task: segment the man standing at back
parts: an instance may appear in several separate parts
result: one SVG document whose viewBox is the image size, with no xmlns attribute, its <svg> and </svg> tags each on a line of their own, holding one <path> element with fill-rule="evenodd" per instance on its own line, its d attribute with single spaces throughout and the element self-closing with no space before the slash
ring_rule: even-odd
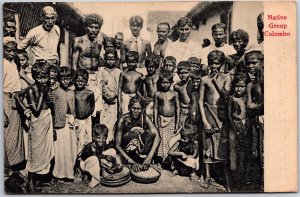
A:
<svg viewBox="0 0 300 197">
<path fill-rule="evenodd" d="M 45 6 L 41 11 L 40 15 L 42 24 L 30 30 L 26 36 L 27 37 L 18 44 L 18 49 L 25 49 L 29 47 L 31 48 L 31 52 L 33 56 L 33 62 L 40 61 L 45 61 L 53 65 L 59 66 L 59 61 L 58 48 L 60 36 L 60 29 L 55 23 L 57 19 L 57 12 L 53 7 L 49 6 Z"/>
<path fill-rule="evenodd" d="M 168 37 L 170 33 L 170 24 L 167 22 L 162 22 L 157 25 L 157 32 L 158 40 L 154 46 L 153 54 L 157 55 L 161 57 L 160 60 L 160 68 L 162 65 L 162 60 L 164 59 L 166 50 L 168 46 L 172 41 L 168 39 Z"/>
<path fill-rule="evenodd" d="M 236 53 L 234 47 L 226 43 L 226 25 L 222 23 L 216 23 L 218 24 L 214 24 L 211 29 L 212 31 L 212 36 L 215 43 L 208 46 L 203 49 L 203 53 L 201 55 L 201 63 L 207 65 L 208 65 L 207 58 L 208 55 L 211 51 L 216 50 L 222 51 L 225 55 L 226 56 L 231 55 Z"/>
<path fill-rule="evenodd" d="M 145 68 L 144 63 L 146 56 L 152 53 L 150 41 L 145 39 L 141 37 L 140 32 L 143 27 L 143 19 L 142 17 L 137 15 L 138 16 L 134 16 L 130 17 L 129 22 L 130 28 L 132 35 L 129 39 L 125 40 L 123 44 L 124 44 L 122 55 L 122 61 L 125 62 L 125 54 L 129 51 L 135 51 L 139 53 L 139 63 L 138 68 Z"/>
<path fill-rule="evenodd" d="M 74 70 L 79 69 L 77 68 L 86 69 L 89 73 L 88 86 L 86 87 L 94 92 L 95 102 L 95 107 L 94 111 L 92 115 L 94 117 L 93 121 L 93 125 L 99 123 L 102 99 L 101 93 L 102 91 L 100 83 L 100 79 L 98 75 L 98 69 L 100 57 L 100 54 L 105 36 L 102 32 L 99 34 L 101 28 L 103 24 L 103 18 L 97 14 L 90 14 L 85 16 L 84 21 L 86 32 L 87 33 L 83 36 L 75 38 L 73 47 L 72 64 Z"/>
</svg>

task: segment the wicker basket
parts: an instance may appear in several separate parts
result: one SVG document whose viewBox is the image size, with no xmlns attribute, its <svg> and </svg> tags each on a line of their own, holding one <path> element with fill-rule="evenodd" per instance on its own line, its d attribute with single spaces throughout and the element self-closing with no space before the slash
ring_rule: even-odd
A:
<svg viewBox="0 0 300 197">
<path fill-rule="evenodd" d="M 144 176 L 144 173 L 142 172 L 137 172 L 131 171 L 131 174 L 132 180 L 138 183 L 142 183 L 146 184 L 153 183 L 157 182 L 161 175 L 161 173 L 152 167 L 148 167 L 150 168 L 146 171 L 144 171 L 144 172 L 151 171 L 155 172 L 147 176 Z"/>
</svg>

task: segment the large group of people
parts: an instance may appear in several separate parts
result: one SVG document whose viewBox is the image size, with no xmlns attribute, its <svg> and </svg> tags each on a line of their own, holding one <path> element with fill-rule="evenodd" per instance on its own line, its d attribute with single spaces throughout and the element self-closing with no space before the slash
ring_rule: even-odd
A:
<svg viewBox="0 0 300 197">
<path fill-rule="evenodd" d="M 189 176 L 190 180 L 199 182 L 199 187 L 207 188 L 214 181 L 220 181 L 228 191 L 237 185 L 241 186 L 255 182 L 262 184 L 263 170 L 263 137 L 264 71 L 263 34 L 258 33 L 258 43 L 248 47 L 249 37 L 247 32 L 241 29 L 231 32 L 229 37 L 230 45 L 226 43 L 226 25 L 221 23 L 214 24 L 211 29 L 214 42 L 204 48 L 200 44 L 191 40 L 192 21 L 187 17 L 180 18 L 177 23 L 178 39 L 174 42 L 169 39 L 171 28 L 167 21 L 157 24 L 158 39 L 153 48 L 148 40 L 141 36 L 140 32 L 143 27 L 143 18 L 139 16 L 130 16 L 129 25 L 132 35 L 126 41 L 122 32 L 117 32 L 114 38 L 107 36 L 100 31 L 104 20 L 99 14 L 87 14 L 84 19 L 86 35 L 75 38 L 73 46 L 71 65 L 60 66 L 58 50 L 60 39 L 60 29 L 55 23 L 57 19 L 56 10 L 49 5 L 40 10 L 42 24 L 30 30 L 24 39 L 19 41 L 15 39 L 16 22 L 12 19 L 5 19 L 4 24 L 3 52 L 4 90 L 5 163 L 5 176 L 10 176 L 16 172 L 28 178 L 27 182 L 29 192 L 35 192 L 38 184 L 48 176 L 57 181 L 72 181 L 77 177 L 88 177 L 90 188 L 100 184 L 101 172 L 118 173 L 124 165 L 135 171 L 147 170 L 150 165 L 156 165 L 161 169 L 168 170 L 170 176 Z M 262 13 L 258 18 L 258 32 L 263 32 Z"/>
</svg>

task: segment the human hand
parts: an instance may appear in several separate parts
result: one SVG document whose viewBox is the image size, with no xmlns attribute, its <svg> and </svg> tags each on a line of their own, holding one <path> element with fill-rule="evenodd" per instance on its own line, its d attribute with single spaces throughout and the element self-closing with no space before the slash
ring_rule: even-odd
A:
<svg viewBox="0 0 300 197">
<path fill-rule="evenodd" d="M 186 160 L 188 158 L 187 154 L 183 153 L 182 152 L 181 156 L 183 160 Z"/>
<path fill-rule="evenodd" d="M 23 69 L 21 69 L 19 73 L 20 76 L 23 80 L 25 78 L 26 74 L 25 75 L 25 70 Z"/>
<path fill-rule="evenodd" d="M 150 165 L 151 164 L 151 160 L 148 156 L 144 161 L 143 164 Z"/>
<path fill-rule="evenodd" d="M 211 126 L 208 122 L 204 122 L 204 131 L 207 133 L 212 133 L 213 131 L 212 127 Z"/>
</svg>

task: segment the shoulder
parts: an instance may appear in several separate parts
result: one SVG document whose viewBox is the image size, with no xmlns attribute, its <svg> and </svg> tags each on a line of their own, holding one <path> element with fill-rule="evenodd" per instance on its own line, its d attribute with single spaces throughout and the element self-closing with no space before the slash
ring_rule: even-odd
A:
<svg viewBox="0 0 300 197">
<path fill-rule="evenodd" d="M 42 25 L 40 25 L 35 27 L 31 29 L 30 29 L 26 36 L 26 38 L 35 36 L 35 35 L 39 34 L 43 31 L 44 31 L 42 27 Z"/>
<path fill-rule="evenodd" d="M 55 25 L 54 25 L 53 29 L 59 36 L 60 34 L 60 30 L 59 26 Z"/>
<path fill-rule="evenodd" d="M 209 77 L 207 76 L 203 76 L 201 79 L 202 84 L 203 83 L 208 83 L 206 82 L 210 81 Z"/>
</svg>

